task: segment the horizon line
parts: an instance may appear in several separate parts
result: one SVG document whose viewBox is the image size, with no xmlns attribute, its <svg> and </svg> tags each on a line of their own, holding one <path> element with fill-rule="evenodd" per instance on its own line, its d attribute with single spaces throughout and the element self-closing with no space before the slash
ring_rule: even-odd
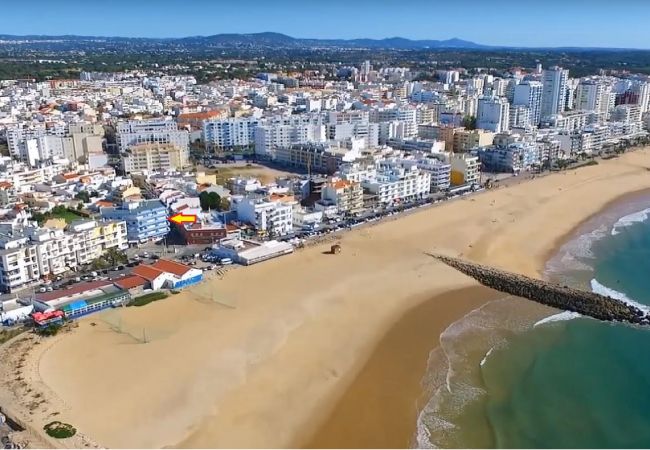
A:
<svg viewBox="0 0 650 450">
<path fill-rule="evenodd" d="M 614 47 L 571 45 L 550 46 L 546 45 L 524 46 L 508 44 L 485 44 L 462 38 L 457 37 L 445 38 L 410 38 L 402 36 L 394 36 L 379 38 L 357 37 L 352 38 L 326 37 L 315 38 L 311 37 L 297 37 L 282 32 L 274 31 L 255 31 L 253 32 L 223 32 L 211 34 L 200 34 L 170 37 L 134 36 L 106 35 L 70 34 L 20 34 L 0 33 L 0 36 L 15 38 L 39 37 L 60 38 L 68 37 L 85 38 L 122 39 L 175 40 L 179 40 L 191 38 L 207 38 L 215 36 L 228 35 L 234 35 L 245 36 L 265 34 L 276 34 L 299 40 L 326 41 L 356 41 L 360 40 L 381 41 L 396 39 L 402 39 L 413 42 L 432 41 L 444 42 L 457 40 L 483 47 L 490 49 L 508 48 L 513 49 L 544 49 L 548 50 L 575 49 L 598 50 L 629 50 L 650 51 L 650 47 L 646 48 L 636 47 Z M 471 49 L 462 47 L 449 47 L 459 49 Z"/>
</svg>

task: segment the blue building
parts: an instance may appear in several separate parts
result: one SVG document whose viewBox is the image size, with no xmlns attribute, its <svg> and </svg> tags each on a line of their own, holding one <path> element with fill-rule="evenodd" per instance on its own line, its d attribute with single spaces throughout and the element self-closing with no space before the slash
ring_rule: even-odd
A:
<svg viewBox="0 0 650 450">
<path fill-rule="evenodd" d="M 166 207 L 158 200 L 142 200 L 144 201 L 126 202 L 118 207 L 101 208 L 101 214 L 103 218 L 114 220 L 122 220 L 126 222 L 127 230 L 127 241 L 134 244 L 161 239 L 167 235 L 170 230 L 167 211 Z"/>
</svg>

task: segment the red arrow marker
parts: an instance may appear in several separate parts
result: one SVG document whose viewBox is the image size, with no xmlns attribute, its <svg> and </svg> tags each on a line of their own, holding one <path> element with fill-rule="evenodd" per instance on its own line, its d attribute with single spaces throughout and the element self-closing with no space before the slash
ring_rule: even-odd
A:
<svg viewBox="0 0 650 450">
<path fill-rule="evenodd" d="M 194 223 L 198 220 L 196 215 L 186 215 L 182 213 L 179 213 L 172 216 L 167 219 L 171 222 L 179 224 L 188 223 Z"/>
</svg>

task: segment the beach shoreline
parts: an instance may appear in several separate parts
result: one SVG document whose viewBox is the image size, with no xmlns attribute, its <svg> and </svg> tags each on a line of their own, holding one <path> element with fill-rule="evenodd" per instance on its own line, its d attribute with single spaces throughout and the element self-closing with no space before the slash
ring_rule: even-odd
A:
<svg viewBox="0 0 650 450">
<path fill-rule="evenodd" d="M 425 342 L 432 334 L 423 335 L 421 322 L 412 342 L 398 334 L 393 350 L 381 345 L 410 312 L 429 307 L 428 314 L 447 317 L 428 332 L 439 335 L 448 325 L 487 301 L 472 297 L 457 308 L 432 300 L 463 289 L 485 292 L 477 283 L 427 257 L 425 251 L 447 253 L 537 277 L 551 253 L 587 219 L 622 197 L 648 188 L 650 159 L 647 148 L 592 166 L 548 176 L 417 211 L 403 218 L 349 231 L 339 237 L 343 250 L 340 255 L 323 255 L 329 245 L 320 243 L 292 255 L 228 274 L 146 307 L 111 310 L 82 320 L 78 328 L 59 339 L 45 353 L 38 345 L 29 353 L 36 363 L 31 369 L 51 394 L 44 394 L 51 410 L 105 447 L 283 447 L 301 445 L 319 446 L 314 438 L 336 412 L 342 398 L 353 396 L 352 404 L 363 403 L 363 396 L 357 398 L 360 377 L 381 383 L 382 364 L 417 341 Z M 403 368 L 422 367 L 423 361 L 414 356 Z M 138 343 L 136 337 L 146 328 L 149 343 Z M 133 398 L 140 398 L 137 410 L 129 411 Z M 35 429 L 40 429 L 42 417 L 34 417 Z M 100 391 L 93 382 L 99 378 L 105 384 Z M 221 304 L 210 300 L 217 293 Z M 371 364 L 372 376 L 363 370 Z M 409 396 L 415 393 L 410 379 Z M 88 410 L 87 404 L 103 406 Z"/>
</svg>

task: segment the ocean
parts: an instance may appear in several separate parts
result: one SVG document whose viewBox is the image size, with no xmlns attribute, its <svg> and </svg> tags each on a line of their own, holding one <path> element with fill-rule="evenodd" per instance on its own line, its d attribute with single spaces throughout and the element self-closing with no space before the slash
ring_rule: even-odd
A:
<svg viewBox="0 0 650 450">
<path fill-rule="evenodd" d="M 441 346 L 431 353 L 425 384 L 429 400 L 422 408 L 418 421 L 417 447 L 579 448 L 649 448 L 650 443 L 650 358 L 645 351 L 650 348 L 650 329 L 624 324 L 606 323 L 572 313 L 561 313 L 525 300 L 505 296 L 474 311 L 448 328 L 441 337 Z M 584 223 L 547 263 L 545 274 L 547 279 L 590 290 L 649 308 L 650 302 L 650 193 L 645 193 L 623 199 Z"/>
</svg>

